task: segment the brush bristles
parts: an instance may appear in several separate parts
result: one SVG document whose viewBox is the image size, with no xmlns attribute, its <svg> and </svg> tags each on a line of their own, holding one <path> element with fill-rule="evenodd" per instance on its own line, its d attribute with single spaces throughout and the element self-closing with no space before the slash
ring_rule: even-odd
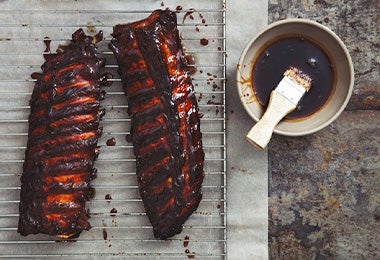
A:
<svg viewBox="0 0 380 260">
<path fill-rule="evenodd" d="M 307 90 L 308 92 L 311 87 L 312 82 L 312 78 L 303 72 L 299 69 L 296 68 L 292 66 L 285 71 L 284 76 L 286 76 L 295 81 L 296 83 L 305 88 L 306 92 Z"/>
</svg>

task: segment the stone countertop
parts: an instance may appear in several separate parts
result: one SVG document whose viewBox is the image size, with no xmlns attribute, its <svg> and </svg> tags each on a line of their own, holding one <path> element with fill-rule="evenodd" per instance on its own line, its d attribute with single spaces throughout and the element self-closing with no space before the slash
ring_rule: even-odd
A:
<svg viewBox="0 0 380 260">
<path fill-rule="evenodd" d="M 345 43 L 351 55 L 355 70 L 355 83 L 353 95 L 345 111 L 335 122 L 323 130 L 309 136 L 294 138 L 275 135 L 268 148 L 269 192 L 269 255 L 271 259 L 380 259 L 380 233 L 380 123 L 380 1 L 372 0 L 357 1 L 353 0 L 336 1 L 320 0 L 268 0 L 268 23 L 287 18 L 301 17 L 317 21 L 333 30 Z"/>
</svg>

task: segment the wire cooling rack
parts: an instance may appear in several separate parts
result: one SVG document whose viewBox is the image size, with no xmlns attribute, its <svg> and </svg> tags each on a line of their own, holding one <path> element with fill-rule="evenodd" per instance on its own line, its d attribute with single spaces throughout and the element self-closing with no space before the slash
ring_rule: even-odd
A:
<svg viewBox="0 0 380 260">
<path fill-rule="evenodd" d="M 225 119 L 225 2 L 220 0 L 170 1 L 41 1 L 0 1 L 0 258 L 42 258 L 67 257 L 78 259 L 97 257 L 148 258 L 203 258 L 226 259 L 226 144 Z M 117 73 L 117 65 L 111 52 L 107 47 L 114 24 L 133 21 L 147 17 L 152 10 L 162 8 L 169 8 L 178 12 L 178 25 L 186 52 L 195 58 L 193 81 L 202 115 L 201 124 L 205 154 L 205 178 L 203 186 L 203 199 L 198 209 L 186 222 L 182 233 L 165 241 L 154 239 L 151 226 L 146 215 L 139 195 L 135 173 L 135 162 L 132 146 L 126 139 L 130 126 L 130 119 L 127 114 L 127 105 Z M 43 62 L 44 42 L 46 36 L 51 40 L 52 51 L 56 49 L 58 45 L 67 43 L 74 31 L 79 28 L 83 28 L 87 34 L 94 34 L 99 30 L 104 30 L 105 40 L 99 45 L 99 51 L 107 60 L 106 70 L 114 74 L 113 85 L 106 89 L 107 95 L 102 104 L 106 109 L 106 115 L 102 123 L 104 129 L 102 137 L 99 142 L 101 152 L 96 164 L 99 176 L 91 183 L 95 190 L 95 197 L 89 202 L 91 230 L 82 232 L 80 237 L 69 242 L 41 234 L 24 237 L 16 233 L 17 228 L 20 184 L 20 179 L 27 139 L 29 104 L 34 81 L 30 76 L 32 72 L 39 72 Z M 115 138 L 116 146 L 107 146 L 107 140 Z"/>
</svg>

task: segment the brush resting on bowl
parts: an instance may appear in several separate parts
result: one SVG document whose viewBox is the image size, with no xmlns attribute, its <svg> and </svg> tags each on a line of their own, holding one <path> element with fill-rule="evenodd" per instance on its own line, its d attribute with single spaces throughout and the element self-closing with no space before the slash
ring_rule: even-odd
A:
<svg viewBox="0 0 380 260">
<path fill-rule="evenodd" d="M 275 88 L 282 78 L 284 71 L 290 66 L 294 66 L 300 69 L 313 79 L 313 86 L 308 94 L 303 97 L 295 110 L 286 116 L 287 119 L 297 119 L 309 116 L 319 110 L 329 98 L 334 88 L 335 74 L 334 67 L 329 57 L 323 49 L 313 42 L 305 38 L 301 37 L 290 36 L 276 40 L 263 50 L 260 53 L 254 61 L 252 72 L 252 85 L 254 93 L 261 106 L 266 107 L 268 103 L 271 91 Z"/>
</svg>

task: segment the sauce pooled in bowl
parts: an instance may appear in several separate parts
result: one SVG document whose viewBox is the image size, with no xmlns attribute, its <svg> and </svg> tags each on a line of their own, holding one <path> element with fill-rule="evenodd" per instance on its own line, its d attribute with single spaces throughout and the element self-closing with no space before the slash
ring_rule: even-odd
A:
<svg viewBox="0 0 380 260">
<path fill-rule="evenodd" d="M 252 86 L 256 97 L 261 106 L 266 107 L 269 101 L 271 91 L 276 88 L 283 77 L 283 73 L 291 66 L 298 68 L 313 79 L 312 86 L 308 93 L 302 98 L 295 111 L 288 114 L 285 118 L 290 119 L 300 119 L 311 115 L 319 110 L 328 100 L 334 89 L 336 78 L 334 66 L 326 52 L 318 45 L 310 40 L 302 37 L 292 36 L 287 37 L 283 37 L 267 45 L 256 57 L 253 62 L 252 77 Z"/>
</svg>

